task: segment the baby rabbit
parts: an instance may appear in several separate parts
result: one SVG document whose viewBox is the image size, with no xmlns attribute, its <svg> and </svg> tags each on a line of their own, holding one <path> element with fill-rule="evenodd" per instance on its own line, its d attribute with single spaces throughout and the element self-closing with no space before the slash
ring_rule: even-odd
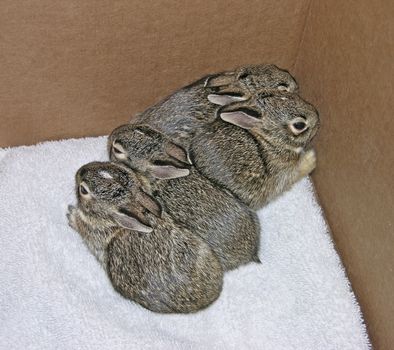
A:
<svg viewBox="0 0 394 350">
<path fill-rule="evenodd" d="M 120 161 L 132 168 L 145 174 L 151 185 L 152 194 L 160 201 L 174 220 L 205 240 L 214 251 L 218 257 L 224 270 L 229 270 L 252 261 L 259 262 L 258 253 L 260 230 L 258 218 L 255 213 L 225 190 L 220 189 L 199 173 L 190 163 L 186 151 L 161 133 L 147 126 L 130 124 L 121 126 L 114 130 L 110 136 L 108 142 L 110 157 L 112 161 Z"/>
<path fill-rule="evenodd" d="M 245 101 L 232 103 L 219 109 L 217 113 L 220 118 L 212 123 L 201 128 L 199 132 L 193 139 L 190 154 L 196 168 L 207 178 L 232 192 L 235 196 L 253 209 L 259 209 L 266 203 L 289 188 L 297 181 L 308 174 L 315 168 L 316 162 L 315 152 L 311 150 L 305 150 L 316 133 L 319 126 L 319 117 L 315 108 L 295 94 L 270 90 L 266 90 L 252 97 Z"/>
<path fill-rule="evenodd" d="M 192 136 L 198 127 L 213 121 L 215 118 L 218 105 L 225 105 L 235 101 L 241 101 L 249 98 L 251 94 L 264 88 L 271 88 L 280 90 L 293 91 L 297 90 L 297 85 L 293 77 L 286 71 L 282 70 L 272 64 L 268 65 L 247 66 L 242 67 L 233 72 L 226 72 L 202 78 L 194 83 L 181 89 L 137 116 L 132 122 L 138 124 L 146 124 L 164 133 L 183 146 L 188 147 Z"/>
<path fill-rule="evenodd" d="M 262 64 L 260 65 L 253 65 L 240 67 L 233 72 L 224 72 L 208 77 L 205 82 L 205 87 L 214 89 L 218 93 L 221 95 L 228 93 L 231 95 L 239 95 L 246 98 L 264 89 L 276 89 L 280 91 L 295 92 L 298 90 L 298 86 L 295 80 L 288 71 L 282 70 L 272 64 Z M 229 100 L 224 102 L 230 103 L 234 101 Z M 212 95 L 208 99 L 215 99 Z M 225 103 L 217 103 L 222 105 Z"/>
<path fill-rule="evenodd" d="M 176 224 L 171 218 L 151 196 L 145 192 L 143 185 L 133 171 L 121 165 L 107 162 L 94 162 L 81 167 L 76 174 L 78 204 L 77 208 L 70 206 L 68 216 L 70 226 L 80 233 L 88 247 L 105 269 L 115 289 L 125 297 L 133 300 L 149 310 L 161 313 L 191 313 L 205 308 L 217 299 L 222 289 L 223 271 L 217 258 L 211 249 L 203 240 L 186 229 Z"/>
</svg>

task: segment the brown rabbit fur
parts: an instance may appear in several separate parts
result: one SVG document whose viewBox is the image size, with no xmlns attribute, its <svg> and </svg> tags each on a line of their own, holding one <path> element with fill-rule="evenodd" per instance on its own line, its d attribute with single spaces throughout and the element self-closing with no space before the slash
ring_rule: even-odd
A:
<svg viewBox="0 0 394 350">
<path fill-rule="evenodd" d="M 188 86 L 181 89 L 137 116 L 131 123 L 146 124 L 164 133 L 183 146 L 188 147 L 191 137 L 199 127 L 214 120 L 219 105 L 225 105 L 235 101 L 241 101 L 249 98 L 252 94 L 265 88 L 271 88 L 279 90 L 293 91 L 297 90 L 297 85 L 294 79 L 287 71 L 283 70 L 272 64 L 264 64 L 260 65 L 242 67 L 232 72 L 225 72 L 205 77 Z"/>
<path fill-rule="evenodd" d="M 305 150 L 319 128 L 319 117 L 315 108 L 295 94 L 273 90 L 267 90 L 255 95 L 245 101 L 232 103 L 219 109 L 217 120 L 200 128 L 191 145 L 190 154 L 195 166 L 200 172 L 214 183 L 227 189 L 247 205 L 254 209 L 260 208 L 269 201 L 288 189 L 297 181 L 308 174 L 315 168 L 316 160 L 314 150 Z"/>
<path fill-rule="evenodd" d="M 206 307 L 219 297 L 222 287 L 223 270 L 215 254 L 203 240 L 175 222 L 145 190 L 143 185 L 133 171 L 119 164 L 94 162 L 81 167 L 76 174 L 78 204 L 77 208 L 70 206 L 68 216 L 70 226 L 80 233 L 88 247 L 104 267 L 115 289 L 125 297 L 133 300 L 149 310 L 162 313 L 186 313 L 195 312 Z"/>
<path fill-rule="evenodd" d="M 260 231 L 259 222 L 256 214 L 227 191 L 217 188 L 206 178 L 200 174 L 188 162 L 187 152 L 181 147 L 172 142 L 169 138 L 147 126 L 128 124 L 115 129 L 110 136 L 108 144 L 111 161 L 120 161 L 134 169 L 144 173 L 149 179 L 153 195 L 159 200 L 176 222 L 187 227 L 193 232 L 205 240 L 218 256 L 224 270 L 229 270 L 252 261 L 259 262 L 258 254 Z"/>
</svg>

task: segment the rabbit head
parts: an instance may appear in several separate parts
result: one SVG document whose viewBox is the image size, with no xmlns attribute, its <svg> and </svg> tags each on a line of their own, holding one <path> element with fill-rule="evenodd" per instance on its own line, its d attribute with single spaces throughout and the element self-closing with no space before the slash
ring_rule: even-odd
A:
<svg viewBox="0 0 394 350">
<path fill-rule="evenodd" d="M 187 151 L 180 146 L 170 141 L 166 136 L 146 125 L 140 125 L 126 124 L 115 129 L 108 138 L 108 150 L 111 161 L 121 162 L 133 169 L 154 177 L 160 179 L 168 179 L 181 177 L 189 175 L 189 168 L 191 163 Z"/>
<path fill-rule="evenodd" d="M 250 95 L 258 92 L 264 89 L 274 89 L 278 91 L 295 92 L 299 89 L 295 80 L 288 71 L 283 70 L 272 64 L 263 64 L 261 65 L 254 65 L 241 67 L 233 72 L 226 72 L 208 77 L 205 83 L 205 87 L 213 89 L 213 93 L 208 95 L 208 100 L 213 103 L 220 105 L 225 105 L 232 102 L 246 100 Z"/>
<path fill-rule="evenodd" d="M 267 142 L 276 146 L 298 150 L 307 146 L 315 135 L 319 127 L 319 116 L 317 111 L 314 106 L 305 101 L 296 94 L 285 92 L 278 92 L 277 90 L 267 89 L 242 102 L 235 102 L 229 105 L 221 107 L 217 112 L 221 119 L 227 122 L 249 130 L 254 134 L 261 137 Z"/>
<path fill-rule="evenodd" d="M 140 181 L 133 171 L 121 165 L 108 162 L 92 162 L 81 167 L 76 174 L 76 188 L 79 210 L 88 217 L 93 217 L 125 228 L 142 232 L 151 232 L 152 228 L 146 218 L 147 211 L 157 217 L 161 217 L 161 206 L 150 195 L 146 193 Z"/>
</svg>

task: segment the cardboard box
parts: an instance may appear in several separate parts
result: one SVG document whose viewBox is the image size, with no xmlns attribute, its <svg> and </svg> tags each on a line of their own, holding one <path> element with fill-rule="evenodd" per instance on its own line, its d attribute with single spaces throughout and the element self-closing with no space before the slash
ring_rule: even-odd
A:
<svg viewBox="0 0 394 350">
<path fill-rule="evenodd" d="M 295 75 L 301 87 L 301 94 L 317 106 L 321 114 L 322 128 L 317 140 L 318 168 L 314 174 L 316 188 L 353 287 L 362 307 L 373 344 L 378 349 L 389 349 L 394 342 L 394 252 L 394 192 L 392 179 L 394 171 L 393 110 L 394 44 L 394 2 L 389 0 L 368 1 L 252 0 L 227 1 L 223 0 L 152 1 L 118 0 L 114 1 L 4 0 L 0 6 L 0 147 L 34 143 L 45 140 L 107 134 L 116 126 L 178 88 L 208 73 L 232 68 L 244 64 L 271 62 L 288 69 Z"/>
</svg>

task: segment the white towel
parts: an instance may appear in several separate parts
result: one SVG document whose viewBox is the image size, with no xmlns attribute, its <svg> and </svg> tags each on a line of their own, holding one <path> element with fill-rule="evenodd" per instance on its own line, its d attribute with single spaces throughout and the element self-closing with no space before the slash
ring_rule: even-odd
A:
<svg viewBox="0 0 394 350">
<path fill-rule="evenodd" d="M 0 290 L 0 349 L 8 349 L 159 349 L 303 349 L 369 349 L 369 342 L 360 310 L 333 245 L 319 206 L 316 202 L 310 180 L 304 179 L 288 192 L 259 212 L 262 225 L 260 256 L 262 265 L 249 264 L 226 274 L 222 293 L 219 299 L 206 310 L 190 315 L 161 315 L 150 312 L 122 297 L 114 291 L 105 273 L 85 246 L 78 234 L 68 227 L 66 217 L 67 205 L 76 202 L 74 191 L 74 174 L 81 165 L 90 161 L 107 159 L 104 137 L 43 143 L 35 146 L 0 150 L 0 257 L 1 261 Z"/>
</svg>

